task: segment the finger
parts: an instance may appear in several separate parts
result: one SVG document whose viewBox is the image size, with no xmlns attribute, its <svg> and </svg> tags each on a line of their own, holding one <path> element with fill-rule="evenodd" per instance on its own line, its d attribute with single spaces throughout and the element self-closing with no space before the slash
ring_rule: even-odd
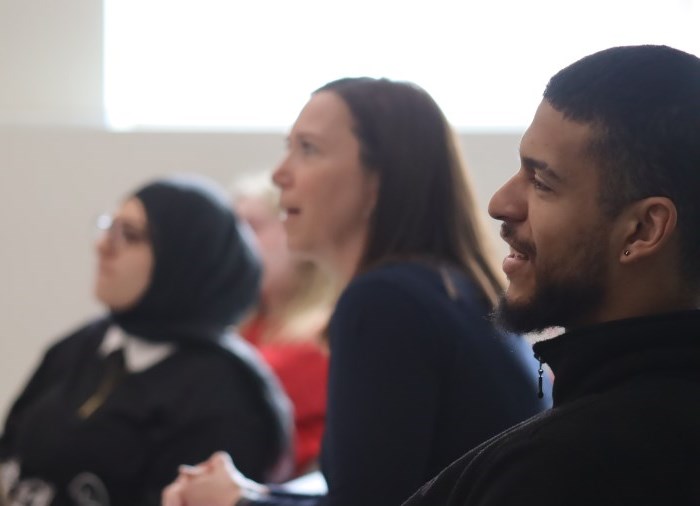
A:
<svg viewBox="0 0 700 506">
<path fill-rule="evenodd" d="M 198 476 L 204 474 L 208 470 L 202 465 L 193 466 L 187 465 L 180 465 L 178 468 L 181 477 L 193 477 Z"/>
<path fill-rule="evenodd" d="M 208 462 L 215 467 L 224 467 L 228 468 L 235 469 L 235 466 L 229 454 L 222 451 L 220 451 L 213 454 L 210 458 Z"/>
<path fill-rule="evenodd" d="M 240 474 L 228 453 L 224 452 L 217 452 L 208 460 L 209 470 L 213 472 L 224 473 L 231 476 L 235 476 Z"/>
<path fill-rule="evenodd" d="M 216 471 L 225 472 L 240 489 L 254 492 L 259 494 L 262 493 L 266 493 L 269 489 L 265 486 L 251 480 L 243 475 L 235 466 L 230 455 L 222 450 L 212 455 L 209 461 L 214 469 Z"/>
<path fill-rule="evenodd" d="M 183 502 L 181 498 L 181 492 L 182 484 L 176 481 L 164 489 L 161 495 L 161 506 L 183 506 Z"/>
</svg>

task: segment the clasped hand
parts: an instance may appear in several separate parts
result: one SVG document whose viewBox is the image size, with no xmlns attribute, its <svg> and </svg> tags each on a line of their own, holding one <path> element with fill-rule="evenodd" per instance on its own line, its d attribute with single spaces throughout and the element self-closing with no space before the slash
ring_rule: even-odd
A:
<svg viewBox="0 0 700 506">
<path fill-rule="evenodd" d="M 195 466 L 180 466 L 178 478 L 162 491 L 162 506 L 233 506 L 242 498 L 250 498 L 267 493 L 267 488 L 244 477 L 235 467 L 229 455 L 224 452 L 217 452 L 206 461 Z"/>
</svg>

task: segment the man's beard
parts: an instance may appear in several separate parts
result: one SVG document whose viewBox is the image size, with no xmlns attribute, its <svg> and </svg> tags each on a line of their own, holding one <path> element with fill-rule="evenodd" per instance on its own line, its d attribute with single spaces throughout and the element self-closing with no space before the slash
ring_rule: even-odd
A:
<svg viewBox="0 0 700 506">
<path fill-rule="evenodd" d="M 557 270 L 548 265 L 536 266 L 535 275 L 536 284 L 534 293 L 529 301 L 514 303 L 507 300 L 506 293 L 502 294 L 493 315 L 496 324 L 508 331 L 519 333 L 539 332 L 551 327 L 570 327 L 582 323 L 601 306 L 605 292 L 604 283 L 607 268 L 604 255 L 605 249 L 601 236 L 588 241 L 588 246 L 579 245 L 577 257 L 566 267 L 567 275 L 557 275 Z"/>
</svg>

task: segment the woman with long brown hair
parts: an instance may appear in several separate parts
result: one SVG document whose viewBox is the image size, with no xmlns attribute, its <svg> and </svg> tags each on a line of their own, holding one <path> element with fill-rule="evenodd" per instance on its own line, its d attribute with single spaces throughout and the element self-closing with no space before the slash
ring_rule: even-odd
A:
<svg viewBox="0 0 700 506">
<path fill-rule="evenodd" d="M 185 471 L 164 493 L 164 504 L 169 505 L 302 504 L 362 506 L 399 504 L 462 452 L 546 407 L 536 396 L 534 358 L 521 338 L 499 333 L 488 320 L 502 282 L 491 265 L 472 196 L 451 130 L 437 104 L 424 90 L 412 84 L 381 79 L 355 78 L 331 82 L 315 92 L 300 114 L 289 135 L 287 153 L 272 178 L 280 188 L 289 248 L 326 265 L 343 288 L 328 329 L 331 360 L 327 420 L 320 466 L 328 485 L 327 495 L 310 498 L 295 497 L 242 479 L 225 456 L 218 454 L 201 466 Z"/>
</svg>

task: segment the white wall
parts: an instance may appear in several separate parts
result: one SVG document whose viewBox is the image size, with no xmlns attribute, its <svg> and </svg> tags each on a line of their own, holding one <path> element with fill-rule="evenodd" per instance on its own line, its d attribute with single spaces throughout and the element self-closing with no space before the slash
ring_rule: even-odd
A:
<svg viewBox="0 0 700 506">
<path fill-rule="evenodd" d="M 0 123 L 26 124 L 99 125 L 102 118 L 102 9 L 100 0 L 0 0 Z"/>
<path fill-rule="evenodd" d="M 4 414 L 44 349 L 52 341 L 100 310 L 91 298 L 93 220 L 99 213 L 109 209 L 128 191 L 149 178 L 172 171 L 199 171 L 227 185 L 239 172 L 273 167 L 282 152 L 283 133 L 255 134 L 227 133 L 114 133 L 102 129 L 102 107 L 101 6 L 98 0 L 0 0 L 0 325 L 0 418 Z M 482 209 L 497 186 L 516 168 L 518 134 L 463 134 L 461 138 Z"/>
</svg>

